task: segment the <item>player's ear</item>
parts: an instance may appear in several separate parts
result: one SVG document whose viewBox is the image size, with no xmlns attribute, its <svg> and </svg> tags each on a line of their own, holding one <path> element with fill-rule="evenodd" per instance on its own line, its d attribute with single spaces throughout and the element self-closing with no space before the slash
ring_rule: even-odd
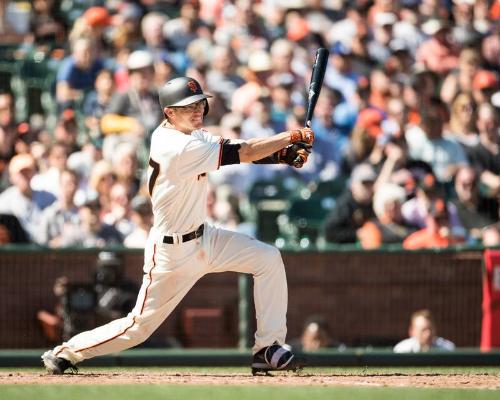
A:
<svg viewBox="0 0 500 400">
<path fill-rule="evenodd" d="M 164 107 L 163 111 L 165 118 L 170 119 L 172 117 L 174 113 L 172 108 L 168 107 Z"/>
</svg>

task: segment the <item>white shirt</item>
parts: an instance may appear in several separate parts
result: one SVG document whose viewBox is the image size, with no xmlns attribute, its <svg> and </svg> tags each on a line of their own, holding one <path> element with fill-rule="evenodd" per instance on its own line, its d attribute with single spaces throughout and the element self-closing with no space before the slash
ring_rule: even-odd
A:
<svg viewBox="0 0 500 400">
<path fill-rule="evenodd" d="M 398 343 L 394 348 L 394 353 L 418 353 L 422 351 L 420 344 L 416 338 L 410 337 Z M 453 351 L 455 348 L 455 344 L 448 340 L 441 337 L 436 337 L 433 342 L 431 346 L 431 350 Z"/>
<path fill-rule="evenodd" d="M 185 234 L 197 229 L 206 219 L 206 200 L 207 194 L 208 172 L 217 170 L 220 166 L 222 152 L 221 137 L 211 135 L 203 129 L 195 130 L 189 135 L 173 129 L 165 128 L 162 123 L 153 133 L 151 138 L 150 165 L 147 176 L 151 196 L 154 219 L 153 228 L 164 234 Z"/>
</svg>

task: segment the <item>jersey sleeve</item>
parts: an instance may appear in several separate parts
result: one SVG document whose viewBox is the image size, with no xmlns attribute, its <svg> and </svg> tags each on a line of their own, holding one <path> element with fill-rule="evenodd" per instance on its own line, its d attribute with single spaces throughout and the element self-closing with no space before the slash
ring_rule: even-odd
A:
<svg viewBox="0 0 500 400">
<path fill-rule="evenodd" d="M 222 139 L 218 138 L 216 141 L 214 137 L 211 141 L 206 141 L 200 138 L 192 137 L 179 155 L 178 168 L 177 172 L 181 178 L 185 178 L 195 176 L 219 169 L 222 155 Z"/>
</svg>

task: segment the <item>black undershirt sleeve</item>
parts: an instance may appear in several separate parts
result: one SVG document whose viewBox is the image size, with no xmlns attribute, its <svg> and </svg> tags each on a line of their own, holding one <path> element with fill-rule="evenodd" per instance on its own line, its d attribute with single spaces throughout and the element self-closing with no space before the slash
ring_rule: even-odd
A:
<svg viewBox="0 0 500 400">
<path fill-rule="evenodd" d="M 233 144 L 229 143 L 229 140 L 225 140 L 222 145 L 222 151 L 220 164 L 221 166 L 225 165 L 238 164 L 240 163 L 239 150 L 242 146 L 239 144 Z"/>
</svg>

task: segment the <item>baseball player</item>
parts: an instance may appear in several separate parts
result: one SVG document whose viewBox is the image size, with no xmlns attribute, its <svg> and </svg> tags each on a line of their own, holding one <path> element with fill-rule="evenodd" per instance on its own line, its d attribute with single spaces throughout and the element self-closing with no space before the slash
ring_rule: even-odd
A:
<svg viewBox="0 0 500 400">
<path fill-rule="evenodd" d="M 286 163 L 300 168 L 307 160 L 314 138 L 313 130 L 306 128 L 283 132 L 267 138 L 256 138 L 245 141 L 230 141 L 210 134 L 202 128 L 203 120 L 209 109 L 207 99 L 211 95 L 205 94 L 197 81 L 188 77 L 180 77 L 167 82 L 159 91 L 160 103 L 166 119 L 152 133 L 148 174 L 148 182 L 154 216 L 154 220 L 145 249 L 144 276 L 135 307 L 127 316 L 90 331 L 81 333 L 42 355 L 43 363 L 50 374 L 61 374 L 83 360 L 133 347 L 146 340 L 168 316 L 196 282 L 205 274 L 229 271 L 252 274 L 254 278 L 254 294 L 257 323 L 252 370 L 253 374 L 275 370 L 298 370 L 305 364 L 284 345 L 286 336 L 287 286 L 284 266 L 279 251 L 275 248 L 245 235 L 217 228 L 205 222 L 205 207 L 207 191 L 207 173 L 226 165 L 242 163 Z"/>
</svg>

